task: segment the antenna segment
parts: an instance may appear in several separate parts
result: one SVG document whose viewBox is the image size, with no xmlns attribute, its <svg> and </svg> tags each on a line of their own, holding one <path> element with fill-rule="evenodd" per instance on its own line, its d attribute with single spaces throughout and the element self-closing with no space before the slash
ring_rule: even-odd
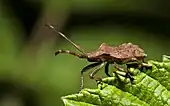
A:
<svg viewBox="0 0 170 106">
<path fill-rule="evenodd" d="M 55 32 L 56 32 L 68 41 L 77 49 L 82 53 L 85 55 L 87 55 L 82 48 L 79 47 L 81 46 L 79 46 L 72 41 L 62 33 L 58 31 L 57 30 L 55 27 L 50 24 L 46 24 L 46 26 L 53 30 Z"/>
</svg>

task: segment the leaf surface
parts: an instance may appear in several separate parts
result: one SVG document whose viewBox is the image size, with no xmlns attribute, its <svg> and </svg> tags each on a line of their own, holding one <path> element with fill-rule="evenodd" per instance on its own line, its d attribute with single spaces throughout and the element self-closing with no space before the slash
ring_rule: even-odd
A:
<svg viewBox="0 0 170 106">
<path fill-rule="evenodd" d="M 165 56 L 164 54 L 163 59 L 163 61 L 161 62 L 151 60 L 147 62 L 150 66 L 151 64 L 153 68 L 140 71 L 139 69 L 130 68 L 129 72 L 130 71 L 134 76 L 133 76 L 135 80 L 134 80 L 132 84 L 127 78 L 123 77 L 121 75 L 115 76 L 118 74 L 113 74 L 113 77 L 103 78 L 101 83 L 98 84 L 98 88 L 96 89 L 86 89 L 88 88 L 83 89 L 80 93 L 66 96 L 63 96 L 62 99 L 65 105 L 66 106 L 170 106 L 170 56 Z"/>
</svg>

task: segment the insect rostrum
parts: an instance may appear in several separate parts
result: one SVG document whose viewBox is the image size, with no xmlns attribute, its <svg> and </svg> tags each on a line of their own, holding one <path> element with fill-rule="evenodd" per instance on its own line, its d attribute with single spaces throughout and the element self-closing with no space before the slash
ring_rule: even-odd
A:
<svg viewBox="0 0 170 106">
<path fill-rule="evenodd" d="M 84 52 L 84 50 L 79 46 L 72 41 L 63 34 L 62 33 L 57 31 L 51 24 L 47 24 L 46 26 L 53 30 L 55 32 L 56 32 L 64 38 L 69 42 L 77 49 L 81 52 L 81 54 L 77 53 L 67 50 L 59 50 L 55 52 L 55 55 L 57 55 L 61 53 L 65 53 L 73 55 L 79 58 L 86 59 L 90 62 L 94 62 L 93 63 L 85 67 L 81 70 L 81 85 L 80 90 L 82 90 L 84 83 L 83 77 L 83 73 L 89 70 L 89 69 L 96 68 L 91 72 L 90 77 L 92 79 L 99 80 L 101 79 L 94 76 L 101 68 L 105 66 L 105 71 L 106 75 L 110 77 L 108 68 L 111 63 L 112 65 L 119 64 L 125 64 L 128 66 L 126 67 L 131 66 L 135 64 L 139 64 L 143 66 L 147 66 L 148 65 L 144 64 L 143 65 L 144 59 L 147 55 L 145 54 L 143 49 L 142 49 L 137 45 L 135 45 L 131 43 L 126 43 L 116 46 L 111 46 L 104 43 L 101 44 L 99 48 L 95 51 L 88 53 Z M 133 81 L 133 77 L 131 75 L 128 71 L 129 70 L 124 70 L 117 66 L 114 67 L 120 71 L 122 71 L 126 72 L 125 78 L 126 77 L 130 78 L 131 81 Z"/>
</svg>

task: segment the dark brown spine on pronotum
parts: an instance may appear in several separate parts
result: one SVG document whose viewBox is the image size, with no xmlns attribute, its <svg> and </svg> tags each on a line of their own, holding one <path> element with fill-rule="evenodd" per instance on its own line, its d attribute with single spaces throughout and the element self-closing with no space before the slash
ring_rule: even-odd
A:
<svg viewBox="0 0 170 106">
<path fill-rule="evenodd" d="M 126 67 L 131 66 L 137 63 L 137 67 L 139 63 L 143 67 L 151 67 L 144 63 L 143 62 L 143 61 L 146 56 L 146 55 L 143 50 L 144 49 L 139 48 L 139 46 L 131 43 L 125 43 L 121 45 L 112 47 L 104 43 L 102 43 L 98 50 L 90 53 L 86 53 L 83 49 L 68 38 L 62 33 L 58 31 L 50 24 L 46 24 L 46 26 L 53 30 L 53 31 L 57 33 L 64 38 L 74 46 L 77 50 L 81 52 L 81 54 L 77 53 L 67 50 L 57 50 L 59 51 L 55 52 L 55 55 L 57 55 L 60 53 L 65 53 L 73 55 L 78 57 L 81 58 L 87 59 L 90 62 L 95 62 L 85 67 L 81 70 L 81 85 L 80 90 L 82 90 L 84 83 L 83 73 L 89 70 L 90 69 L 95 68 L 90 74 L 90 78 L 93 79 L 97 80 L 101 80 L 101 78 L 97 78 L 95 75 L 101 68 L 105 66 L 105 71 L 106 75 L 110 77 L 111 76 L 109 73 L 109 64 L 113 64 L 117 70 L 121 71 L 126 72 L 125 78 L 126 77 L 128 77 L 132 82 L 133 80 L 133 78 L 128 70 L 124 70 L 117 65 L 117 63 L 120 64 L 125 64 L 128 66 Z"/>
</svg>

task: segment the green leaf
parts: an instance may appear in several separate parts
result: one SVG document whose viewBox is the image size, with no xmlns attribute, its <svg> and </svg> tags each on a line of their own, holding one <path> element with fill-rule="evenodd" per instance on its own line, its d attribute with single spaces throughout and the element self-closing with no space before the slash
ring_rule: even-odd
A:
<svg viewBox="0 0 170 106">
<path fill-rule="evenodd" d="M 118 75 L 113 73 L 113 77 L 103 78 L 101 83 L 99 84 L 97 89 L 86 89 L 88 88 L 83 89 L 80 93 L 66 96 L 63 96 L 62 99 L 65 105 L 66 106 L 118 106 L 170 106 L 170 56 L 165 56 L 164 54 L 162 62 L 154 61 L 152 60 L 148 61 L 148 64 L 152 65 L 152 69 L 148 69 L 140 71 L 139 69 L 130 68 L 130 72 L 134 75 L 134 82 L 132 83 L 126 78 L 121 76 L 121 72 L 115 72 L 119 74 Z"/>
<path fill-rule="evenodd" d="M 163 55 L 163 62 L 161 62 L 151 60 L 147 62 L 152 65 L 152 70 L 148 70 L 144 71 L 146 74 L 155 79 L 160 83 L 166 88 L 170 91 L 170 56 Z"/>
</svg>

